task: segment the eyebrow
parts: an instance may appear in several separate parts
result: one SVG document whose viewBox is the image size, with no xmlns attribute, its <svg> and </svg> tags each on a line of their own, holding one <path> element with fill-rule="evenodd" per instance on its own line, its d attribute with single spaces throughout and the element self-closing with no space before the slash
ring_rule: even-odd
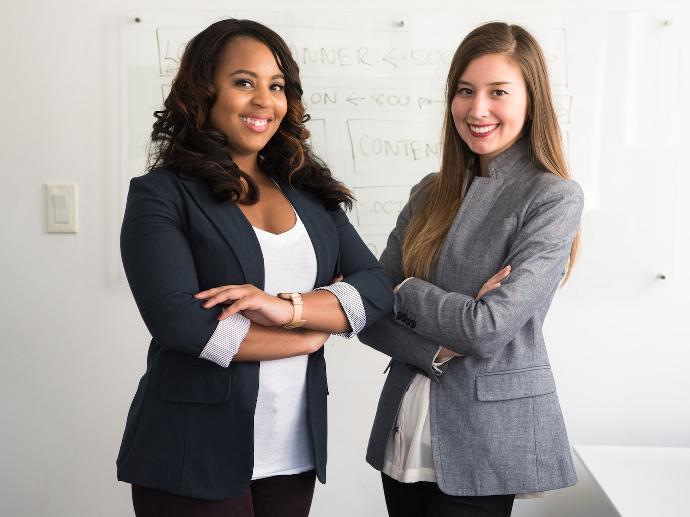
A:
<svg viewBox="0 0 690 517">
<path fill-rule="evenodd" d="M 254 78 L 258 78 L 258 75 L 254 72 L 249 70 L 243 69 L 239 69 L 234 71 L 230 74 L 231 78 L 233 76 L 240 75 L 245 74 L 243 75 L 248 75 Z M 282 74 L 277 74 L 271 77 L 272 81 L 274 79 L 283 79 L 285 78 L 284 74 L 280 73 Z"/>
<path fill-rule="evenodd" d="M 513 83 L 512 82 L 504 81 L 498 81 L 494 82 L 488 83 L 488 87 L 489 86 L 512 85 Z M 473 86 L 470 82 L 467 81 L 459 80 L 458 85 L 462 84 L 466 85 Z"/>
</svg>

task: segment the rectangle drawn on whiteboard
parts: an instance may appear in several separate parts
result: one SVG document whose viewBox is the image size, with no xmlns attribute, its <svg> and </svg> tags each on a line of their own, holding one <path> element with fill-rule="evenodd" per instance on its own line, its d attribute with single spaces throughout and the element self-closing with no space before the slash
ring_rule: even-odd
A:
<svg viewBox="0 0 690 517">
<path fill-rule="evenodd" d="M 326 130 L 326 123 L 325 119 L 310 119 L 306 124 L 307 127 L 310 133 L 309 144 L 316 155 L 321 159 L 326 162 L 328 161 Z"/>
<path fill-rule="evenodd" d="M 161 104 L 163 104 L 167 98 L 170 93 L 171 89 L 171 83 L 165 83 L 161 84 L 161 89 L 162 99 Z"/>
<path fill-rule="evenodd" d="M 415 173 L 420 174 L 438 170 L 441 150 L 440 127 L 427 123 L 386 120 L 360 120 L 347 120 L 348 134 L 351 145 L 355 174 L 370 173 Z"/>
<path fill-rule="evenodd" d="M 376 187 L 363 187 L 355 188 L 355 195 L 357 199 L 356 206 L 357 223 L 359 227 L 363 228 L 367 226 L 386 226 L 393 228 L 397 220 L 399 214 L 408 199 L 410 190 L 410 186 L 378 186 Z"/>
<path fill-rule="evenodd" d="M 457 43 L 457 31 L 421 31 L 411 32 L 389 31 L 364 31 L 356 29 L 336 29 L 328 28 L 272 25 L 274 29 L 285 39 L 294 58 L 300 67 L 302 77 L 350 77 L 354 75 L 364 77 L 445 77 Z M 160 76 L 174 75 L 179 67 L 181 57 L 188 41 L 205 27 L 157 28 Z"/>
<path fill-rule="evenodd" d="M 570 118 L 572 99 L 572 95 L 554 95 L 554 106 L 559 123 L 570 123 Z"/>
</svg>

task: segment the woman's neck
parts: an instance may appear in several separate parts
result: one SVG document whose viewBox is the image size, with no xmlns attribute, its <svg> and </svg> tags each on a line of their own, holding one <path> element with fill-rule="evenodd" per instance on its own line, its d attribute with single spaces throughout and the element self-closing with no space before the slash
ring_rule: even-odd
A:
<svg viewBox="0 0 690 517">
<path fill-rule="evenodd" d="M 489 157 L 479 156 L 480 176 L 484 177 L 488 177 L 489 175 L 489 165 L 490 161 Z"/>
<path fill-rule="evenodd" d="M 258 163 L 258 158 L 256 154 L 245 156 L 230 156 L 239 169 L 256 181 L 260 181 L 264 175 L 263 172 Z"/>
</svg>

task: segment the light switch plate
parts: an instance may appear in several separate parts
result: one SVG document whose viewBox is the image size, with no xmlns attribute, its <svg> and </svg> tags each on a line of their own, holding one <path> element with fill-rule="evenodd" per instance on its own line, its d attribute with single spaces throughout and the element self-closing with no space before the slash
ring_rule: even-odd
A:
<svg viewBox="0 0 690 517">
<path fill-rule="evenodd" d="M 76 183 L 62 183 L 60 184 L 48 184 L 44 185 L 45 199 L 46 227 L 47 233 L 77 233 L 77 187 Z"/>
</svg>

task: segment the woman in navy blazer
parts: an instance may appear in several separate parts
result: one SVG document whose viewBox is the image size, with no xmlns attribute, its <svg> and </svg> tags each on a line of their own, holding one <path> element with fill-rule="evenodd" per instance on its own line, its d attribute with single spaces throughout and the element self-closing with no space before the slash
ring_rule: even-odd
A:
<svg viewBox="0 0 690 517">
<path fill-rule="evenodd" d="M 331 332 L 352 335 L 391 310 L 393 298 L 391 281 L 352 227 L 340 205 L 351 206 L 351 194 L 309 150 L 298 68 L 283 40 L 268 28 L 248 20 L 222 20 L 206 29 L 189 42 L 164 109 L 155 114 L 151 172 L 132 180 L 121 235 L 122 260 L 137 306 L 152 336 L 147 363 L 130 410 L 118 459 L 118 479 L 132 483 L 135 510 L 138 516 L 161 515 L 308 515 L 315 477 L 325 483 L 327 386 L 323 344 Z M 255 411 L 260 390 L 262 364 L 308 355 L 304 365 L 304 429 L 294 429 L 309 439 L 310 471 L 253 478 L 255 451 Z M 305 231 L 301 253 L 315 257 L 309 282 L 311 292 L 293 293 L 280 297 L 264 292 L 266 274 L 260 234 L 269 239 L 294 231 L 298 226 Z M 279 252 L 290 258 L 299 251 L 288 246 Z M 279 266 L 271 275 L 293 275 Z"/>
</svg>

